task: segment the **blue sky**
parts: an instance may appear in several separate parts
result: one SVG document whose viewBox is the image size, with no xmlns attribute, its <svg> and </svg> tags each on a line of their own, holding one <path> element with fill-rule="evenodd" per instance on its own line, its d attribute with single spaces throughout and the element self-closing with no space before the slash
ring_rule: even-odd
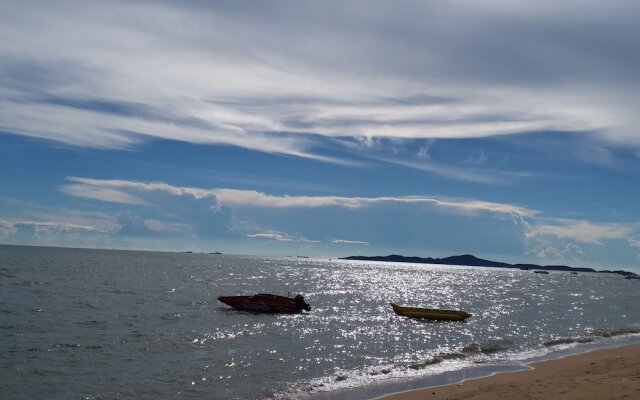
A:
<svg viewBox="0 0 640 400">
<path fill-rule="evenodd" d="M 636 2 L 458 1 L 186 2 L 74 2 L 2 1 L 0 17 L 0 243 L 90 247 L 212 251 L 227 253 L 324 256 L 400 254 L 438 257 L 466 253 L 504 261 L 640 270 L 640 145 L 639 118 L 640 60 L 640 5 Z"/>
</svg>

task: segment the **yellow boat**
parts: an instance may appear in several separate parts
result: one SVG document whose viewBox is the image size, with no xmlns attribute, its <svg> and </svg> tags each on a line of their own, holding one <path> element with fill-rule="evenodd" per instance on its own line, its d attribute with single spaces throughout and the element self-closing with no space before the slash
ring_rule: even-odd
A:
<svg viewBox="0 0 640 400">
<path fill-rule="evenodd" d="M 394 303 L 390 303 L 394 311 L 397 315 L 414 318 L 437 320 L 462 321 L 472 316 L 472 315 L 464 311 L 456 310 L 434 309 L 402 306 Z"/>
</svg>

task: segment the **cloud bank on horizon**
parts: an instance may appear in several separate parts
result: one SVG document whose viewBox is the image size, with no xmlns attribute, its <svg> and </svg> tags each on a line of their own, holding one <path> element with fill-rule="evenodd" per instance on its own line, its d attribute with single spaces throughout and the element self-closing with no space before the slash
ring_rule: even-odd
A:
<svg viewBox="0 0 640 400">
<path fill-rule="evenodd" d="M 255 3 L 184 1 L 3 2 L 0 18 L 0 140 L 23 157 L 5 157 L 6 184 L 0 195 L 0 242 L 24 243 L 165 248 L 218 238 L 226 247 L 239 252 L 248 247 L 275 253 L 266 243 L 303 246 L 310 252 L 409 250 L 428 248 L 436 256 L 471 248 L 513 258 L 531 256 L 547 262 L 620 262 L 640 268 L 640 216 L 634 209 L 640 191 L 629 188 L 638 183 L 640 58 L 640 2 L 621 0 L 605 3 L 569 0 L 561 3 L 546 1 L 396 1 L 305 2 L 273 1 Z M 227 164 L 206 165 L 225 176 L 196 178 L 192 172 L 206 163 L 192 154 L 179 155 L 157 143 L 182 143 L 189 149 L 210 149 Z M 35 170 L 47 168 L 48 179 L 18 172 L 27 163 Z M 58 203 L 49 205 L 46 194 L 23 188 L 28 184 L 48 189 Z M 85 154 L 119 157 L 123 164 L 103 162 Z"/>
<path fill-rule="evenodd" d="M 178 187 L 166 183 L 67 177 L 67 183 L 59 187 L 59 191 L 73 197 L 127 206 L 116 215 L 103 215 L 85 219 L 84 225 L 65 222 L 0 221 L 0 235 L 19 238 L 29 234 L 39 237 L 74 235 L 87 232 L 107 242 L 113 237 L 167 237 L 176 234 L 191 238 L 242 237 L 272 241 L 309 244 L 368 246 L 379 239 L 374 232 L 388 229 L 400 231 L 407 228 L 402 223 L 390 224 L 388 219 L 379 220 L 380 213 L 402 220 L 402 215 L 409 212 L 414 218 L 432 220 L 444 217 L 447 222 L 465 219 L 487 226 L 490 219 L 495 226 L 513 236 L 509 240 L 514 244 L 521 240 L 530 255 L 543 259 L 580 261 L 579 255 L 586 256 L 584 246 L 596 251 L 606 242 L 615 241 L 631 247 L 640 247 L 640 223 L 595 223 L 583 220 L 547 217 L 535 210 L 512 204 L 465 199 L 438 198 L 434 196 L 360 197 L 270 195 L 252 190 L 213 188 Z M 318 234 L 313 223 L 311 228 L 298 227 L 297 233 L 292 234 L 259 225 L 252 221 L 263 218 L 265 210 L 280 209 L 283 216 L 292 210 L 320 209 L 328 209 L 330 213 L 340 214 L 340 210 L 358 209 L 370 232 L 360 230 L 352 234 L 368 240 L 337 238 L 346 231 L 339 226 L 332 230 L 324 231 L 321 238 L 308 236 Z M 476 226 L 467 240 L 469 246 L 483 231 Z M 417 233 L 413 230 L 402 240 L 408 240 Z M 432 236 L 433 232 L 423 231 L 422 235 Z M 463 239 L 464 234 L 458 233 L 458 240 Z M 558 249 L 558 241 L 565 243 Z"/>
</svg>

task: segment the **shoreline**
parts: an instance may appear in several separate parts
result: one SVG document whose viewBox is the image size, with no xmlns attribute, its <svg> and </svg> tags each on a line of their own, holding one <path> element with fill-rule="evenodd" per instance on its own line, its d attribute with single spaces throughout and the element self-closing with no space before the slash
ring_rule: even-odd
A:
<svg viewBox="0 0 640 400">
<path fill-rule="evenodd" d="M 504 400 L 516 398 L 549 399 L 565 399 L 569 400 L 615 398 L 640 398 L 640 344 L 636 343 L 615 347 L 594 349 L 586 352 L 568 355 L 553 359 L 533 362 L 526 365 L 527 370 L 500 372 L 482 377 L 468 379 L 458 383 L 408 390 L 377 397 L 376 400 L 456 400 L 460 399 L 477 400 Z"/>
<path fill-rule="evenodd" d="M 599 351 L 609 351 L 621 348 L 640 346 L 640 334 L 635 334 L 614 336 L 584 343 L 575 343 L 569 346 L 560 346 L 542 354 L 530 354 L 521 358 L 517 356 L 511 359 L 505 359 L 495 362 L 472 364 L 459 369 L 447 369 L 443 371 L 412 377 L 385 379 L 354 387 L 330 390 L 323 390 L 308 394 L 308 400 L 383 400 L 414 399 L 413 397 L 406 397 L 409 393 L 426 391 L 430 390 L 429 397 L 419 396 L 415 399 L 439 399 L 431 394 L 437 388 L 452 387 L 474 381 L 505 374 L 527 372 L 540 363 L 558 361 Z M 489 396 L 487 400 L 494 398 Z"/>
</svg>

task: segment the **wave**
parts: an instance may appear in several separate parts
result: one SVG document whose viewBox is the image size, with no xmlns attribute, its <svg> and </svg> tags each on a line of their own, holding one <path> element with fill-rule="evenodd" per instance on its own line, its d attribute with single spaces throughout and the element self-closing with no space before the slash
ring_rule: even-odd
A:
<svg viewBox="0 0 640 400">
<path fill-rule="evenodd" d="M 487 359 L 493 359 L 495 354 L 514 350 L 514 343 L 508 340 L 494 340 L 485 342 L 473 342 L 461 347 L 456 347 L 433 354 L 418 361 L 397 362 L 392 364 L 370 366 L 360 370 L 338 370 L 329 375 L 309 381 L 301 382 L 292 385 L 289 392 L 280 394 L 275 397 L 284 399 L 299 398 L 319 392 L 326 392 L 350 389 L 377 382 L 393 379 L 413 378 L 433 373 L 437 374 L 450 372 L 482 362 Z"/>
<path fill-rule="evenodd" d="M 506 339 L 500 340 L 493 340 L 485 342 L 479 343 L 474 342 L 467 345 L 462 348 L 461 352 L 466 355 L 482 354 L 487 355 L 510 350 L 513 348 L 513 342 Z"/>
<path fill-rule="evenodd" d="M 408 368 L 415 370 L 423 369 L 429 366 L 434 365 L 449 360 L 462 360 L 470 358 L 477 358 L 482 356 L 491 355 L 496 353 L 505 352 L 513 349 L 513 342 L 506 340 L 493 340 L 491 341 L 483 342 L 479 343 L 475 342 L 466 345 L 461 348 L 456 348 L 449 351 L 439 353 L 421 362 L 408 365 Z"/>
<path fill-rule="evenodd" d="M 543 347 L 551 347 L 565 345 L 589 343 L 602 338 L 610 338 L 618 336 L 627 335 L 640 334 L 640 327 L 636 326 L 632 326 L 630 327 L 620 328 L 609 330 L 596 330 L 587 335 L 570 337 L 556 337 L 543 342 Z"/>
<path fill-rule="evenodd" d="M 571 337 L 556 337 L 545 341 L 536 349 L 520 349 L 518 344 L 506 339 L 481 342 L 473 342 L 463 346 L 449 349 L 429 356 L 419 361 L 405 362 L 383 365 L 371 366 L 361 370 L 339 370 L 330 375 L 304 382 L 293 384 L 289 392 L 281 394 L 275 398 L 298 398 L 320 392 L 326 392 L 350 389 L 377 382 L 393 379 L 401 379 L 418 377 L 431 374 L 447 373 L 474 365 L 494 361 L 505 360 L 500 354 L 509 355 L 507 359 L 514 361 L 527 359 L 548 352 L 544 348 L 567 345 L 591 343 L 597 339 L 630 334 L 640 334 L 640 327 L 634 326 L 604 331 L 592 332 L 587 335 Z"/>
<path fill-rule="evenodd" d="M 435 356 L 435 357 L 427 359 L 422 362 L 408 365 L 408 369 L 418 370 L 426 368 L 432 365 L 438 364 L 439 363 L 447 359 L 441 356 Z M 462 359 L 465 356 L 461 356 Z"/>
<path fill-rule="evenodd" d="M 640 334 L 640 326 L 632 326 L 628 327 L 610 330 L 594 331 L 593 335 L 607 338 L 624 335 L 636 334 Z"/>
<path fill-rule="evenodd" d="M 560 338 L 547 341 L 542 344 L 547 347 L 551 347 L 559 345 L 567 344 L 582 343 L 589 343 L 593 341 L 594 340 L 593 338 L 585 337 L 578 337 L 572 338 L 568 337 L 570 338 Z"/>
<path fill-rule="evenodd" d="M 561 337 L 559 338 L 553 339 L 543 342 L 544 347 L 552 347 L 562 345 L 574 344 L 579 343 L 590 343 L 595 339 L 591 337 Z"/>
</svg>

